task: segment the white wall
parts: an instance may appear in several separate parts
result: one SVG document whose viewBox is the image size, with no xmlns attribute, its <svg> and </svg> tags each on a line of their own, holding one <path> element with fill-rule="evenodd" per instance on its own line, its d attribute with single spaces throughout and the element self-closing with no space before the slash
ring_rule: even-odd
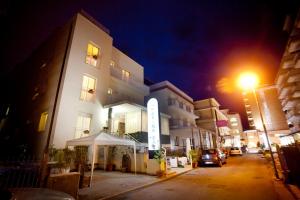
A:
<svg viewBox="0 0 300 200">
<path fill-rule="evenodd" d="M 107 91 L 109 84 L 109 68 L 108 68 L 111 57 L 112 45 L 112 38 L 107 34 L 80 14 L 78 13 L 70 50 L 66 65 L 66 73 L 65 71 L 60 101 L 58 108 L 55 124 L 53 143 L 56 147 L 64 147 L 66 141 L 74 138 L 75 134 L 76 122 L 79 111 L 80 112 L 88 113 L 92 115 L 92 119 L 90 133 L 97 133 L 104 125 L 99 123 L 101 120 L 101 115 L 102 107 L 106 100 Z M 80 93 L 82 85 L 82 76 L 87 74 L 97 79 L 95 102 L 86 102 L 80 100 Z M 88 42 L 92 42 L 100 48 L 101 56 L 97 67 L 92 66 L 85 63 Z"/>
</svg>

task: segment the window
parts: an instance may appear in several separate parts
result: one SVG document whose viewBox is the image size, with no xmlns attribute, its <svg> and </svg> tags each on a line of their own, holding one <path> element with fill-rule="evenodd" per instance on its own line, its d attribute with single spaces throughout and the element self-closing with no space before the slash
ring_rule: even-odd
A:
<svg viewBox="0 0 300 200">
<path fill-rule="evenodd" d="M 48 112 L 43 112 L 40 117 L 40 119 L 38 127 L 38 131 L 41 132 L 45 130 L 48 116 Z"/>
<path fill-rule="evenodd" d="M 129 72 L 123 69 L 122 70 L 122 80 L 128 81 L 129 80 L 130 74 Z"/>
<path fill-rule="evenodd" d="M 94 45 L 90 43 L 88 45 L 86 59 L 86 63 L 91 65 L 93 66 L 97 66 L 97 63 L 99 55 L 99 48 Z"/>
<path fill-rule="evenodd" d="M 174 105 L 175 103 L 175 99 L 171 98 L 168 98 L 168 105 Z"/>
<path fill-rule="evenodd" d="M 182 139 L 182 146 L 185 147 L 186 147 L 186 139 Z"/>
<path fill-rule="evenodd" d="M 91 123 L 92 115 L 87 113 L 80 113 L 77 118 L 76 129 L 75 138 L 79 138 L 81 137 L 88 136 L 90 132 L 90 127 Z"/>
<path fill-rule="evenodd" d="M 95 93 L 96 79 L 92 78 L 88 76 L 84 75 L 83 77 L 82 86 L 80 97 L 81 100 L 88 101 L 92 101 L 94 97 Z"/>
<path fill-rule="evenodd" d="M 231 123 L 231 126 L 238 126 L 238 123 Z"/>
<path fill-rule="evenodd" d="M 112 95 L 113 91 L 111 88 L 108 88 L 107 94 Z"/>
<path fill-rule="evenodd" d="M 230 122 L 237 122 L 237 119 L 235 118 L 230 118 Z"/>
<path fill-rule="evenodd" d="M 179 137 L 177 136 L 175 136 L 175 142 L 174 146 L 179 146 Z"/>
<path fill-rule="evenodd" d="M 110 66 L 113 67 L 115 67 L 115 63 L 112 59 L 110 62 Z"/>
<path fill-rule="evenodd" d="M 179 102 L 179 107 L 183 109 L 183 103 L 181 102 Z"/>
<path fill-rule="evenodd" d="M 186 110 L 189 112 L 191 112 L 191 110 L 190 106 L 186 106 Z"/>
</svg>

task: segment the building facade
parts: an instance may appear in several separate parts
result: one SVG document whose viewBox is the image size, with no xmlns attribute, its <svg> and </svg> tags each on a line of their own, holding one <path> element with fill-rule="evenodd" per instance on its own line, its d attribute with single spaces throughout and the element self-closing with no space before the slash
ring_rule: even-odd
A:
<svg viewBox="0 0 300 200">
<path fill-rule="evenodd" d="M 300 134 L 296 132 L 300 131 L 300 12 L 298 12 L 298 15 L 293 19 L 290 17 L 287 18 L 284 28 L 284 30 L 288 32 L 288 41 L 283 55 L 278 73 L 275 82 L 278 88 L 278 92 L 280 101 L 282 106 L 282 110 L 285 114 L 286 119 L 290 129 L 292 133 L 295 133 L 295 139 L 300 141 Z"/>
<path fill-rule="evenodd" d="M 264 138 L 262 142 L 266 143 L 264 133 L 262 122 L 259 111 L 260 107 L 266 129 L 271 143 L 275 143 L 280 144 L 280 136 L 288 134 L 290 132 L 288 129 L 288 125 L 278 97 L 277 87 L 273 85 L 274 86 L 268 86 L 259 88 L 256 90 L 256 94 L 259 105 L 259 109 L 258 107 L 253 92 L 244 92 L 244 99 L 245 107 L 248 118 L 249 125 L 252 130 L 256 130 L 260 133 L 262 138 Z"/>
<path fill-rule="evenodd" d="M 150 93 L 149 98 L 154 97 L 158 100 L 160 112 L 168 114 L 171 117 L 169 121 L 171 144 L 171 149 L 184 148 L 187 146 L 187 139 L 191 145 L 197 147 L 201 147 L 200 137 L 199 134 L 199 130 L 195 124 L 195 120 L 197 117 L 194 113 L 193 99 L 175 86 L 171 83 L 167 81 L 163 81 L 150 86 Z"/>
<path fill-rule="evenodd" d="M 212 132 L 211 138 L 212 138 L 214 148 L 219 147 L 221 147 L 224 143 L 224 141 L 225 137 L 230 136 L 230 130 L 228 126 L 228 120 L 227 116 L 222 113 L 220 109 L 219 110 L 220 105 L 214 98 L 211 98 L 207 99 L 195 101 L 194 100 L 194 105 L 195 113 L 198 117 L 196 120 L 196 125 L 201 128 L 203 128 Z"/>
<path fill-rule="evenodd" d="M 240 116 L 238 113 L 234 113 L 229 111 L 229 109 L 225 109 L 220 111 L 227 117 L 228 121 L 228 126 L 230 130 L 230 136 L 225 137 L 225 141 L 224 146 L 227 147 L 241 147 L 241 139 L 243 140 L 242 135 L 243 137 L 243 128 Z"/>
<path fill-rule="evenodd" d="M 65 25 L 54 34 L 34 52 L 26 62 L 19 68 L 21 76 L 16 78 L 19 87 L 24 89 L 17 103 L 21 130 L 26 130 L 28 145 L 33 147 L 32 152 L 42 152 L 45 147 L 53 146 L 57 148 L 64 148 L 67 140 L 86 136 L 90 134 L 98 133 L 103 130 L 121 136 L 133 134 L 137 139 L 142 134 L 147 134 L 147 114 L 143 98 L 149 94 L 149 87 L 144 84 L 144 68 L 119 50 L 113 46 L 113 39 L 109 34 L 108 30 L 86 13 L 82 11 L 75 16 Z M 165 143 L 169 145 L 169 116 L 160 113 L 162 132 Z"/>
</svg>

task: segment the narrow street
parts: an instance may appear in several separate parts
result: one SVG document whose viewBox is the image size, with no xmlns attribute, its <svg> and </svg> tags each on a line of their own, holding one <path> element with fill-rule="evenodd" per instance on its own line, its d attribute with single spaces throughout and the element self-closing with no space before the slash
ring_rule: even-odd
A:
<svg viewBox="0 0 300 200">
<path fill-rule="evenodd" d="M 190 199 L 213 200 L 236 200 L 240 199 L 247 200 L 273 200 L 277 199 L 272 178 L 272 173 L 267 164 L 266 160 L 255 154 L 249 155 L 250 154 L 236 157 L 229 157 L 226 164 L 221 167 L 222 168 L 209 166 L 210 167 L 202 167 L 167 181 L 142 189 L 125 194 L 114 198 L 116 200 L 134 199 L 139 200 L 146 200 L 163 199 L 167 200 L 176 199 L 176 200 L 181 199 L 186 200 Z"/>
</svg>

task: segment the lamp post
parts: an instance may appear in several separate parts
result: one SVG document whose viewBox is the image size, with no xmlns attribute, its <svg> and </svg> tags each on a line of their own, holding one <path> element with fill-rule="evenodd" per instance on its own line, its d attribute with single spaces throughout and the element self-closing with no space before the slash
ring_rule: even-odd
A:
<svg viewBox="0 0 300 200">
<path fill-rule="evenodd" d="M 277 179 L 279 179 L 277 169 L 272 151 L 272 150 L 267 132 L 267 131 L 260 107 L 256 93 L 255 87 L 256 87 L 258 83 L 258 79 L 256 75 L 252 73 L 244 73 L 246 74 L 242 74 L 239 79 L 239 86 L 244 90 L 251 90 L 251 91 L 253 94 L 255 101 L 256 106 L 257 106 L 262 124 L 264 132 L 270 152 L 273 166 L 274 168 L 274 174 Z"/>
</svg>

